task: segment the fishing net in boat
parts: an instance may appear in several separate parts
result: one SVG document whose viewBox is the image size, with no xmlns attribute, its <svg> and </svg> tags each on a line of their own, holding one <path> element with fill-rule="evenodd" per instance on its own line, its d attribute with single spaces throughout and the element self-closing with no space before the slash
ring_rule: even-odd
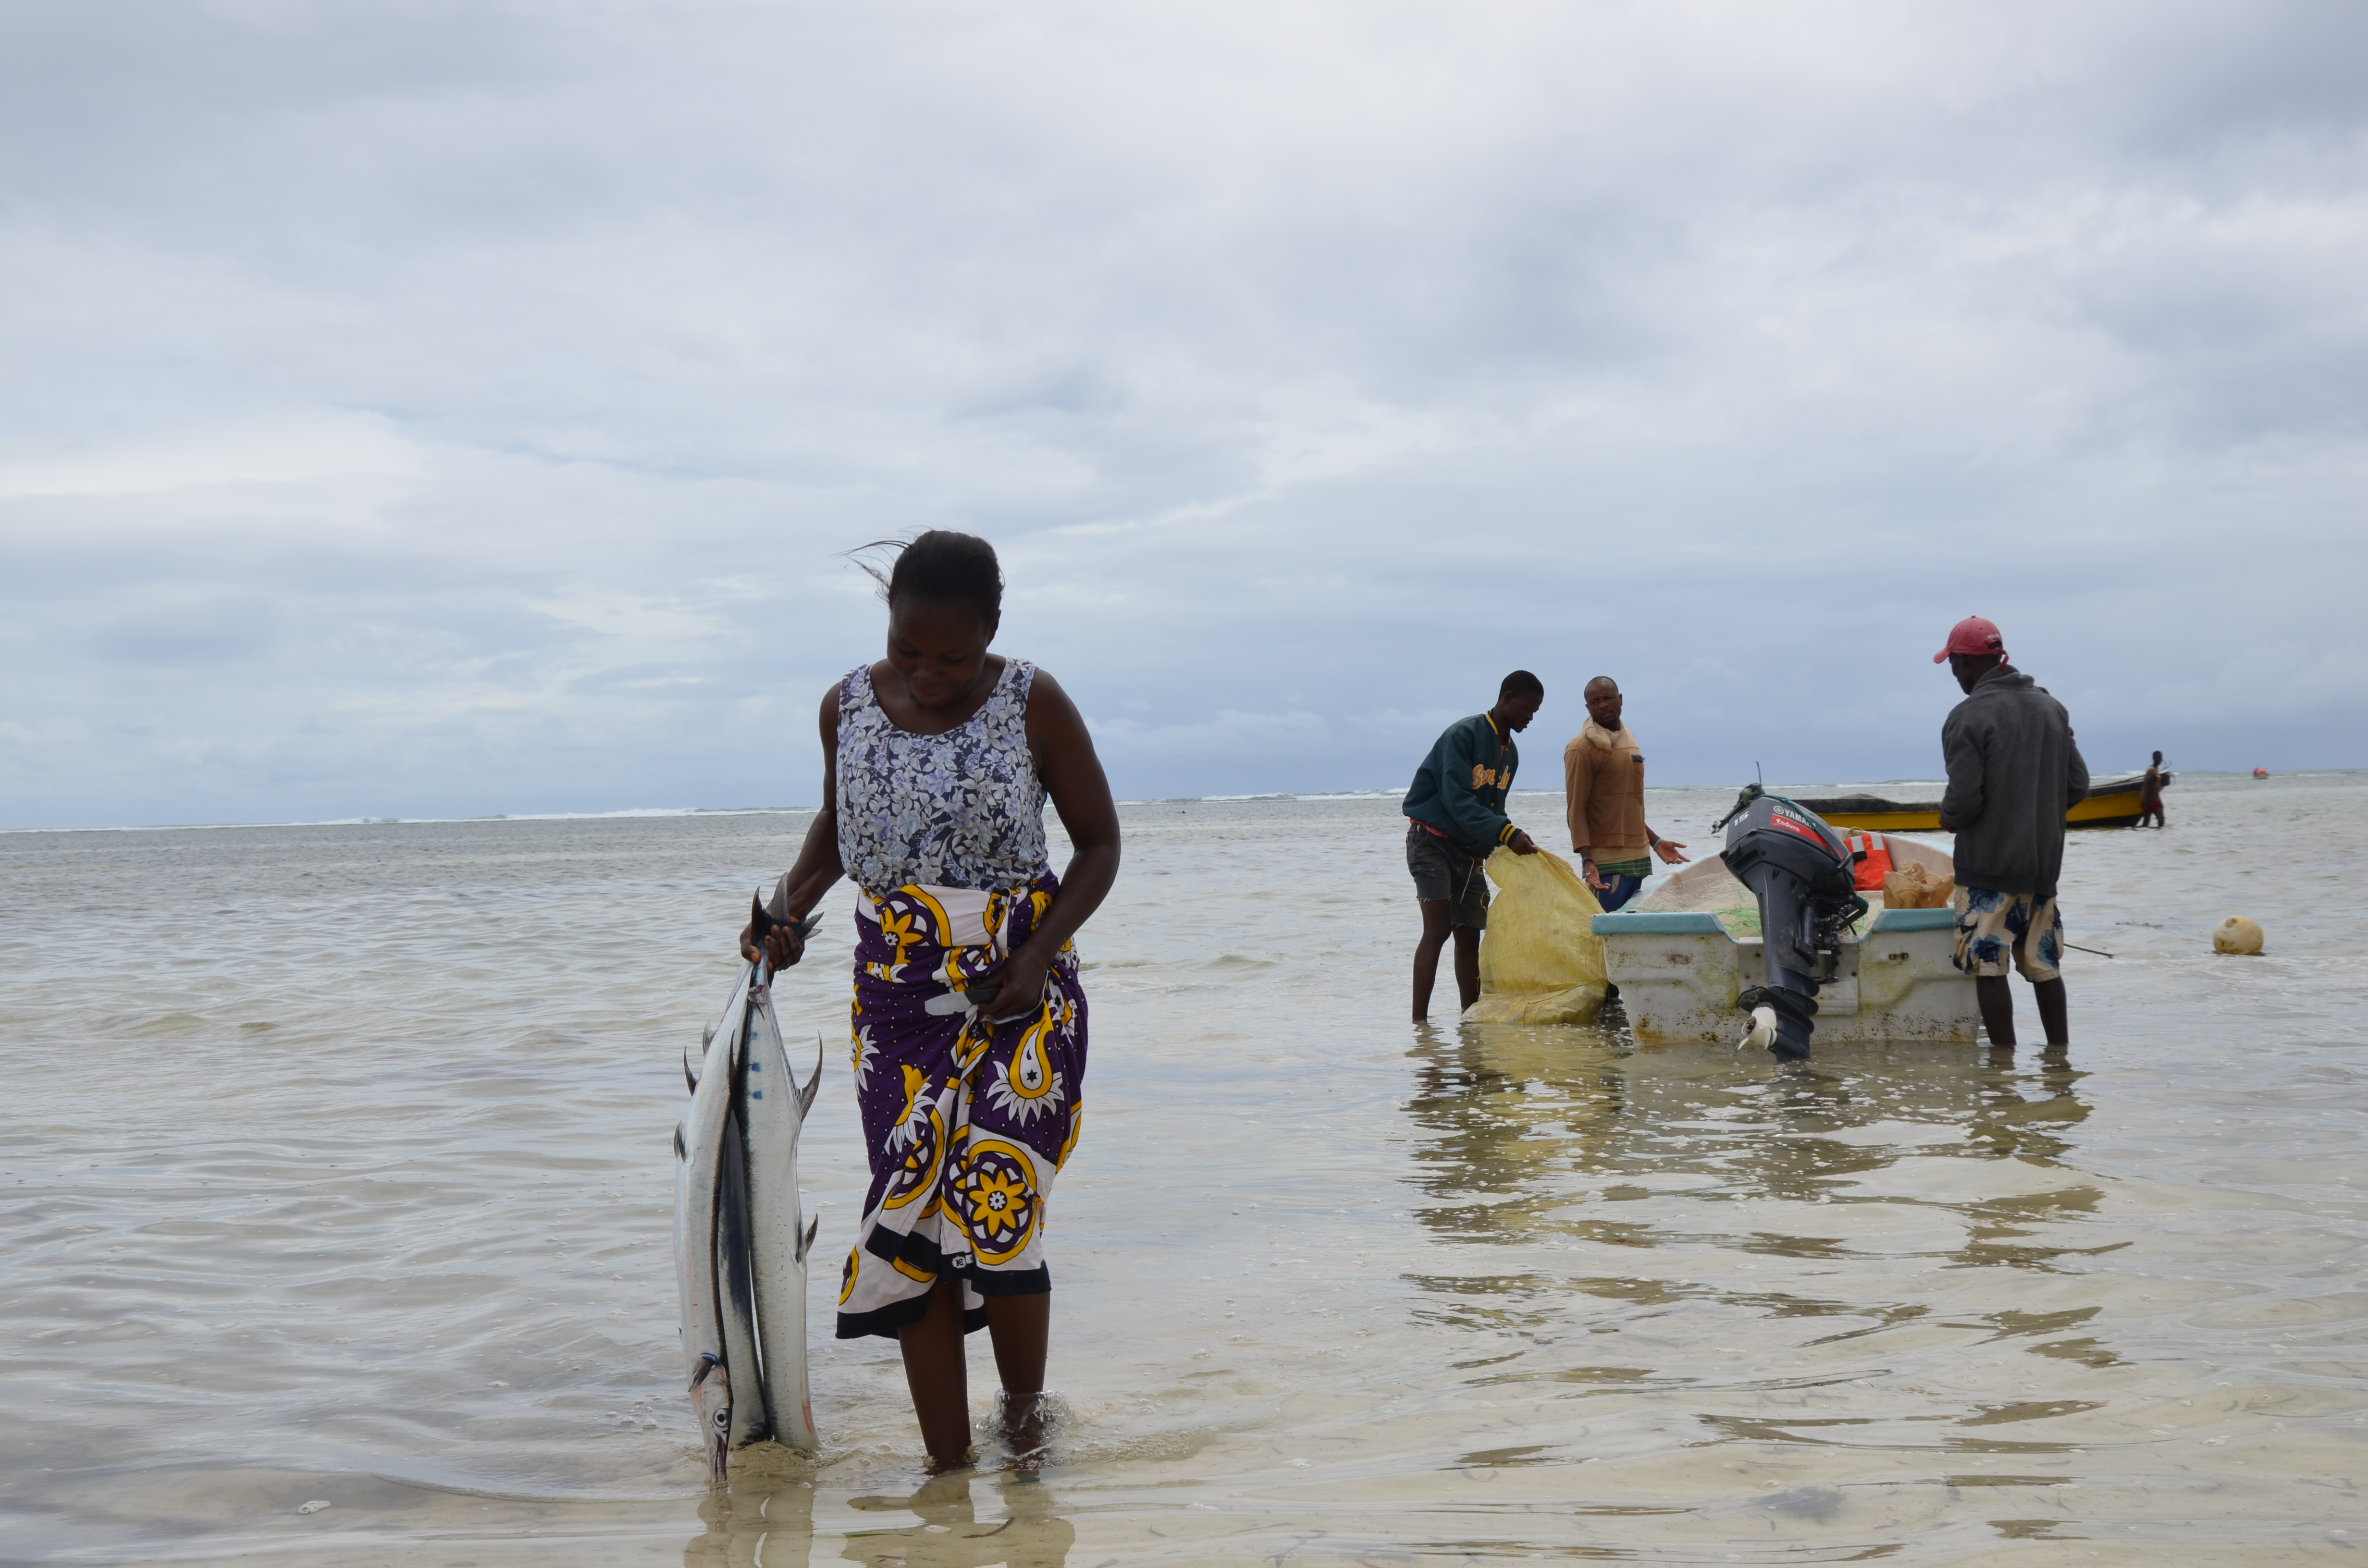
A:
<svg viewBox="0 0 2368 1568">
<path fill-rule="evenodd" d="M 1632 909 L 1638 913 L 1704 913 L 1713 915 L 1728 936 L 1735 937 L 1758 937 L 1760 934 L 1760 915 L 1756 895 L 1725 869 L 1723 858 L 1713 853 L 1676 874 Z"/>
<path fill-rule="evenodd" d="M 1602 911 L 1597 899 L 1570 863 L 1545 850 L 1525 857 L 1499 847 L 1485 865 L 1497 889 L 1480 949 L 1481 997 L 1463 1016 L 1474 1022 L 1547 1024 L 1588 1023 L 1595 1019 L 1605 992 L 1603 945 L 1591 930 L 1592 918 Z"/>
</svg>

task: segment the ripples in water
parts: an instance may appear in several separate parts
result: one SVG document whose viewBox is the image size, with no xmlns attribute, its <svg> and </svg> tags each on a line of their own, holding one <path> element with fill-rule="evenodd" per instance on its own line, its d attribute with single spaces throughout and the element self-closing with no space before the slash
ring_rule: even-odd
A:
<svg viewBox="0 0 2368 1568">
<path fill-rule="evenodd" d="M 2079 835 L 2064 892 L 2074 937 L 2116 953 L 2071 971 L 2077 1045 L 2067 1053 L 1931 1047 L 1828 1047 L 1796 1072 L 1721 1048 L 1635 1048 L 1617 1028 L 1409 1028 L 1401 1020 L 1409 916 L 1393 802 L 1269 801 L 1131 807 L 1128 878 L 1084 937 L 1098 1028 L 1086 1136 L 1052 1208 L 1059 1459 L 1030 1480 L 988 1446 L 980 1473 L 924 1483 L 894 1347 L 880 1340 L 815 1346 L 822 1460 L 745 1454 L 729 1494 L 705 1493 L 677 1378 L 667 1213 L 682 1049 L 731 983 L 730 931 L 804 824 L 793 815 L 1 836 L 0 1033 L 12 1094 L 0 1147 L 7 1264 L 0 1301 L 0 1557 L 50 1562 L 297 1552 L 313 1562 L 1019 1562 L 1537 1554 L 1691 1561 L 1975 1560 L 2053 1540 L 2075 1556 L 2260 1558 L 2351 1543 L 2362 1438 L 2359 1014 L 2362 779 L 2222 784 L 2186 777 L 2170 832 Z M 840 1039 L 848 944 L 843 895 L 813 960 L 780 986 L 786 1019 L 834 1042 L 803 1173 L 828 1246 L 844 1244 L 862 1185 Z M 2215 960 L 2206 934 L 2236 911 L 2270 927 L 2269 957 Z M 1668 791 L 1656 818 L 1702 843 L 1725 792 Z M 1559 801 L 1520 797 L 1516 815 L 1547 821 Z"/>
</svg>

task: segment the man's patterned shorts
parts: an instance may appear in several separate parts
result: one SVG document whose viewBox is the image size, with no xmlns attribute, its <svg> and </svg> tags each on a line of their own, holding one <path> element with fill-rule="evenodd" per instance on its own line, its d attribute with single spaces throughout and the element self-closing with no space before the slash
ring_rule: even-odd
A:
<svg viewBox="0 0 2368 1568">
<path fill-rule="evenodd" d="M 2028 893 L 2008 893 L 1959 886 L 1951 903 L 1955 917 L 1955 968 L 1978 978 L 2004 978 L 2010 960 L 2029 982 L 2039 983 L 2060 978 L 2063 936 L 2061 916 L 2055 897 L 2039 898 Z"/>
</svg>

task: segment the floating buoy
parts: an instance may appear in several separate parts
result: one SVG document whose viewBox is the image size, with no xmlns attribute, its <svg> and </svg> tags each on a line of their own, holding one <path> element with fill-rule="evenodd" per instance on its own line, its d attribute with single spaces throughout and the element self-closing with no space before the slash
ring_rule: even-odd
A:
<svg viewBox="0 0 2368 1568">
<path fill-rule="evenodd" d="M 2238 955 L 2257 955 L 2262 952 L 2264 935 L 2260 924 L 2248 917 L 2235 915 L 2224 920 L 2214 931 L 2213 943 L 2217 953 Z"/>
</svg>

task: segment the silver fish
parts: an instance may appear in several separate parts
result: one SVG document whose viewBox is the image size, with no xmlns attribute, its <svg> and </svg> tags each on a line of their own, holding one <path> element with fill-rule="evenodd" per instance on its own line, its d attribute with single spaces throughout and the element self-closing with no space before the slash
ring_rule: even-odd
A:
<svg viewBox="0 0 2368 1568">
<path fill-rule="evenodd" d="M 736 1096 L 722 1139 L 716 1231 L 717 1299 L 733 1401 L 729 1447 L 735 1450 L 769 1435 L 755 1315 L 755 1286 L 749 1229 L 749 1207 L 743 1108 Z M 746 1071 L 746 1037 L 733 1063 L 735 1079 Z"/>
<path fill-rule="evenodd" d="M 808 1382 L 805 1310 L 807 1259 L 819 1222 L 802 1225 L 795 1159 L 802 1124 L 818 1091 L 821 1062 L 805 1085 L 798 1085 L 788 1065 L 769 994 L 769 964 L 747 964 L 722 1017 L 705 1031 L 703 1053 L 696 1068 L 686 1051 L 683 1071 L 692 1092 L 692 1109 L 677 1134 L 677 1173 L 676 1230 L 683 1344 L 691 1397 L 712 1483 L 725 1481 L 730 1451 L 769 1436 L 807 1451 L 816 1448 Z"/>
<path fill-rule="evenodd" d="M 741 1117 L 745 1138 L 748 1238 L 754 1276 L 756 1313 L 761 1344 L 764 1405 L 772 1437 L 790 1447 L 811 1451 L 818 1447 L 812 1414 L 807 1359 L 807 1258 L 820 1221 L 802 1223 L 796 1156 L 802 1126 L 819 1089 L 821 1043 L 813 1076 L 801 1087 L 792 1076 L 767 988 L 759 986 L 749 996 Z"/>
<path fill-rule="evenodd" d="M 725 1482 L 734 1425 L 734 1394 L 718 1263 L 725 1143 L 732 1119 L 734 1057 L 744 1028 L 728 1027 L 715 1030 L 709 1042 L 686 1118 L 677 1130 L 675 1144 L 678 1161 L 675 1221 L 682 1340 L 689 1396 L 712 1484 Z M 725 1013 L 726 1023 L 746 1012 L 747 994 L 756 978 L 755 965 L 749 965 Z"/>
</svg>

